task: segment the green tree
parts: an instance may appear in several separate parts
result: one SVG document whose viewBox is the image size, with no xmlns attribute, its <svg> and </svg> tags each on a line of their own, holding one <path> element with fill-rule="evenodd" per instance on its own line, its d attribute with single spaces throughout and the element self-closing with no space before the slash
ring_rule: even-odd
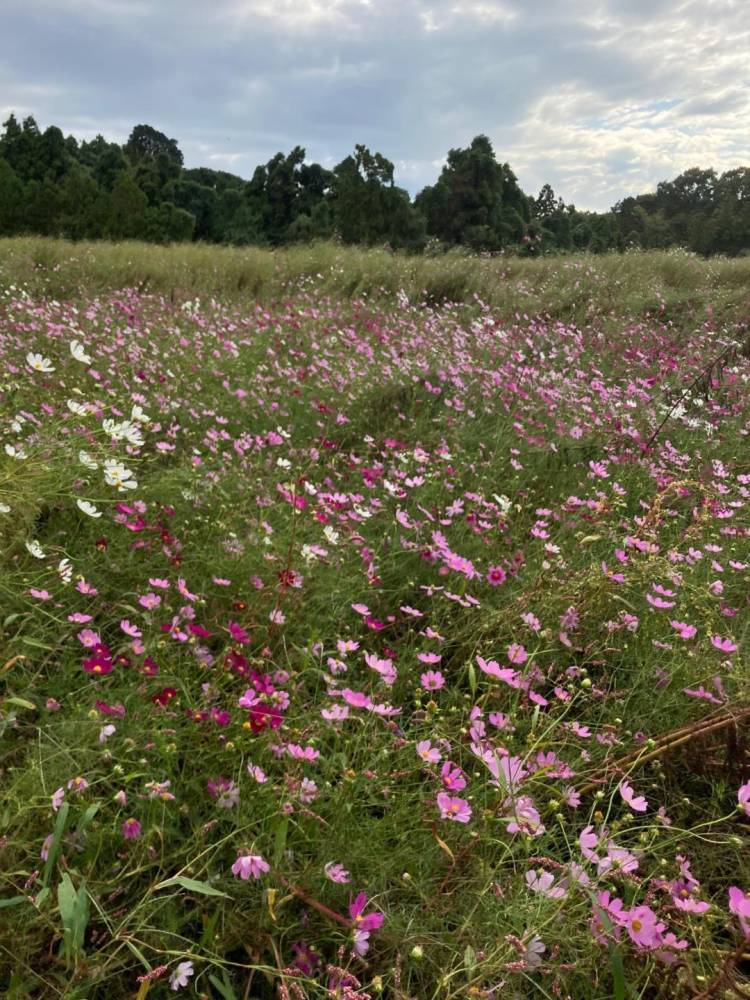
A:
<svg viewBox="0 0 750 1000">
<path fill-rule="evenodd" d="M 465 245 L 484 250 L 497 250 L 507 245 L 522 241 L 530 218 L 529 199 L 523 194 L 508 163 L 497 163 L 491 142 L 485 135 L 476 136 L 468 148 L 450 150 L 447 161 L 436 184 L 426 188 L 417 196 L 416 205 L 425 215 L 428 234 L 449 243 Z"/>
<path fill-rule="evenodd" d="M 23 220 L 23 205 L 24 189 L 22 183 L 9 163 L 4 159 L 0 157 L 0 235 L 6 236 L 16 234 L 22 230 Z"/>
<path fill-rule="evenodd" d="M 140 124 L 133 129 L 124 148 L 124 152 L 131 164 L 136 165 L 145 160 L 155 160 L 161 155 L 165 156 L 179 167 L 183 166 L 183 155 L 179 148 L 176 140 L 167 138 L 165 134 L 148 125 Z"/>
<path fill-rule="evenodd" d="M 108 209 L 105 222 L 106 234 L 111 239 L 136 239 L 144 237 L 147 225 L 148 200 L 129 172 L 123 172 L 117 178 L 108 199 Z"/>
</svg>

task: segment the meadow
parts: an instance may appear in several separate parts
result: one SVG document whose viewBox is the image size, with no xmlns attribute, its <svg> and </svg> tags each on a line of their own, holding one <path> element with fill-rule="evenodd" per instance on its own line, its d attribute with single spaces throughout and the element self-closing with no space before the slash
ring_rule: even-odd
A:
<svg viewBox="0 0 750 1000">
<path fill-rule="evenodd" d="M 452 254 L 416 257 L 323 244 L 278 250 L 70 243 L 32 238 L 0 241 L 0 987 L 3 997 L 83 1000 L 196 996 L 230 1000 L 432 1000 L 729 998 L 750 996 L 750 703 L 746 651 L 749 610 L 750 260 L 704 260 L 680 251 L 528 259 Z"/>
</svg>

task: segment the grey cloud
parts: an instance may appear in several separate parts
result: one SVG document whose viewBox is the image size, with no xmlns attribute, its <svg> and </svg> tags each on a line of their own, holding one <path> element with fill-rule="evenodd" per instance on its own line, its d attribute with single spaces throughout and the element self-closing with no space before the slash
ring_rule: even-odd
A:
<svg viewBox="0 0 750 1000">
<path fill-rule="evenodd" d="M 634 188 L 677 173 L 692 154 L 721 168 L 749 159 L 748 130 L 740 125 L 749 88 L 741 6 L 730 0 L 533 0 L 224 0 L 3 0 L 4 43 L 0 63 L 3 106 L 33 111 L 42 124 L 54 123 L 77 134 L 102 133 L 122 140 L 136 122 L 147 121 L 179 140 L 189 164 L 214 163 L 249 176 L 257 163 L 298 143 L 305 146 L 309 157 L 333 164 L 361 141 L 385 153 L 399 165 L 398 180 L 413 191 L 434 179 L 445 152 L 484 131 L 493 139 L 499 156 L 513 165 L 523 186 L 532 192 L 548 179 L 559 193 L 583 207 L 605 208 Z"/>
</svg>

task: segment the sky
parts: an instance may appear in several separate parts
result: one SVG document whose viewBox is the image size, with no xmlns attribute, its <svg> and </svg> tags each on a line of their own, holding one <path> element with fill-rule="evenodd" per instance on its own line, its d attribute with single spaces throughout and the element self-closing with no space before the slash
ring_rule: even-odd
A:
<svg viewBox="0 0 750 1000">
<path fill-rule="evenodd" d="M 0 0 L 0 113 L 33 114 L 42 128 L 52 123 L 82 139 L 99 134 L 123 142 L 135 124 L 147 123 L 177 139 L 188 166 L 209 166 L 249 177 L 257 164 L 300 144 L 310 159 L 331 167 L 361 143 L 387 156 L 396 166 L 396 182 L 413 193 L 436 179 L 449 149 L 467 145 L 479 132 L 491 137 L 498 159 L 509 162 L 526 193 L 536 194 L 544 182 L 580 209 L 604 210 L 624 196 L 649 190 L 693 165 L 724 170 L 750 163 L 750 0 Z"/>
</svg>

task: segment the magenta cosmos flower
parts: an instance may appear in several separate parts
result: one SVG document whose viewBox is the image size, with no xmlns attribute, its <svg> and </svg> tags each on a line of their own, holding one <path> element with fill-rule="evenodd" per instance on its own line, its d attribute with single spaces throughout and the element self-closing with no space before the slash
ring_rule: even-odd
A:
<svg viewBox="0 0 750 1000">
<path fill-rule="evenodd" d="M 124 821 L 121 828 L 122 836 L 126 839 L 138 839 L 141 834 L 141 824 L 136 818 L 129 818 Z"/>
<path fill-rule="evenodd" d="M 354 938 L 354 952 L 361 957 L 368 951 L 370 932 L 380 928 L 385 919 L 382 913 L 363 914 L 368 902 L 368 895 L 362 891 L 349 904 L 349 915 L 353 922 Z"/>
<path fill-rule="evenodd" d="M 271 869 L 269 865 L 260 855 L 247 854 L 238 856 L 231 869 L 232 873 L 244 880 L 248 880 L 250 876 L 257 880 L 265 873 Z"/>
<path fill-rule="evenodd" d="M 500 586 L 506 581 L 506 571 L 500 566 L 493 566 L 488 568 L 486 579 L 491 586 Z"/>
</svg>

